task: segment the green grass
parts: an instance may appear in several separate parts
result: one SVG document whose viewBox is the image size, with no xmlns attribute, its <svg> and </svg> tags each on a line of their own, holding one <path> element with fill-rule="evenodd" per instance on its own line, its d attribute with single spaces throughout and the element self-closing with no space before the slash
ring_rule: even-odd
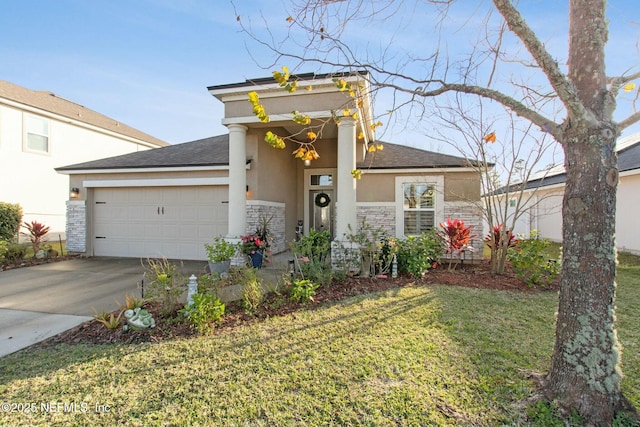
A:
<svg viewBox="0 0 640 427">
<path fill-rule="evenodd" d="M 252 425 L 261 426 L 316 425 L 438 425 L 470 425 L 489 426 L 522 424 L 527 410 L 520 403 L 531 394 L 533 385 L 526 371 L 544 372 L 548 367 L 552 350 L 557 296 L 552 291 L 532 294 L 437 286 L 419 286 L 352 298 L 336 304 L 215 333 L 211 336 L 152 344 L 128 345 L 64 345 L 38 350 L 30 349 L 0 359 L 0 400 L 18 404 L 35 402 L 37 413 L 0 413 L 0 425 Z M 619 275 L 618 319 L 619 336 L 625 348 L 623 354 L 623 391 L 637 407 L 640 403 L 640 267 L 621 267 Z M 44 412 L 40 405 L 48 403 L 75 404 L 84 412 Z M 95 405 L 109 405 L 109 413 L 96 413 Z"/>
</svg>

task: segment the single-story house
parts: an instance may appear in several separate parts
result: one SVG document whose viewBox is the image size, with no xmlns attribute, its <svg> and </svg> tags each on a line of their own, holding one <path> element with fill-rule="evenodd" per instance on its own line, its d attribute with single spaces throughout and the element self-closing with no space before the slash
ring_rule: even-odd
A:
<svg viewBox="0 0 640 427">
<path fill-rule="evenodd" d="M 70 175 L 70 186 L 81 188 L 81 198 L 68 206 L 67 249 L 91 256 L 165 257 L 184 259 L 206 259 L 203 245 L 217 235 L 236 238 L 255 229 L 261 218 L 270 218 L 270 228 L 275 238 L 273 252 L 286 251 L 287 243 L 295 239 L 298 226 L 306 234 L 311 229 L 328 230 L 336 241 L 341 241 L 365 219 L 370 226 L 383 228 L 392 235 L 402 237 L 431 229 L 449 217 L 463 219 L 480 230 L 483 215 L 479 209 L 481 179 L 467 159 L 385 142 L 382 149 L 371 153 L 367 147 L 377 141 L 373 132 L 367 73 L 340 74 L 339 78 L 359 88 L 362 95 L 360 103 L 336 86 L 335 75 L 304 74 L 295 77 L 301 90 L 290 93 L 271 78 L 209 87 L 210 93 L 225 104 L 225 115 L 221 122 L 229 128 L 229 134 L 151 150 L 56 168 L 59 173 Z M 309 116 L 318 136 L 315 146 L 320 158 L 305 163 L 291 154 L 298 145 L 289 141 L 285 150 L 273 148 L 264 141 L 267 130 L 283 136 L 296 136 L 306 128 L 292 121 L 292 110 Z M 248 97 L 250 91 L 256 91 L 272 120 L 265 124 L 254 115 Z M 359 112 L 356 116 L 342 116 L 338 126 L 331 117 L 346 108 Z M 362 179 L 355 179 L 352 173 L 356 168 L 362 171 Z M 480 237 L 475 244 L 480 249 L 483 241 Z"/>
<path fill-rule="evenodd" d="M 66 203 L 70 195 L 69 179 L 55 172 L 55 167 L 133 152 L 141 151 L 168 145 L 167 143 L 92 110 L 47 91 L 35 91 L 4 81 L 0 81 L 0 183 L 0 201 L 22 206 L 25 222 L 38 221 L 50 227 L 50 234 L 59 234 L 64 238 L 66 218 Z"/>
<path fill-rule="evenodd" d="M 616 213 L 616 247 L 620 250 L 640 254 L 640 230 L 635 221 L 640 210 L 640 199 L 638 195 L 640 191 L 640 133 L 635 133 L 617 140 L 616 147 L 618 157 L 619 179 L 617 194 Z M 558 242 L 562 242 L 562 207 L 566 174 L 563 166 L 557 166 L 540 174 L 527 182 L 523 194 L 523 200 L 529 200 L 523 214 L 518 221 L 514 230 L 516 234 L 528 235 L 531 231 L 536 230 L 541 237 Z M 509 207 L 516 206 L 515 196 L 510 196 Z"/>
</svg>

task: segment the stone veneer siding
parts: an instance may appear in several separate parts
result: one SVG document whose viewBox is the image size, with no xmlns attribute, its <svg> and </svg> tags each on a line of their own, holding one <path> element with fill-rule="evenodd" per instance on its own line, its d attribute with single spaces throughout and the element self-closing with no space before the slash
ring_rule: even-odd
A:
<svg viewBox="0 0 640 427">
<path fill-rule="evenodd" d="M 67 209 L 66 218 L 67 216 L 66 229 L 66 250 L 69 252 L 86 253 L 86 233 L 87 229 L 86 212 L 86 202 L 72 200 L 66 202 Z"/>
<path fill-rule="evenodd" d="M 260 218 L 270 218 L 269 225 L 269 230 L 274 239 L 271 243 L 270 249 L 274 254 L 282 252 L 286 250 L 285 233 L 285 204 L 283 203 L 261 201 L 259 200 L 251 200 L 247 202 L 247 222 L 246 233 L 253 233 L 260 224 Z"/>
<path fill-rule="evenodd" d="M 482 258 L 484 244 L 483 227 L 483 217 L 482 210 L 479 206 L 469 202 L 446 202 L 444 212 L 446 221 L 447 218 L 464 220 L 465 226 L 474 226 L 471 230 L 471 235 L 477 235 L 472 240 L 472 245 L 475 251 L 471 259 L 478 260 Z M 465 259 L 471 258 L 468 254 Z"/>
<path fill-rule="evenodd" d="M 375 230 L 380 229 L 384 230 L 389 236 L 394 236 L 396 227 L 395 222 L 396 218 L 396 209 L 395 205 L 391 206 L 380 205 L 374 206 L 369 205 L 367 206 L 358 205 L 357 208 L 357 215 L 358 227 L 364 222 Z"/>
</svg>

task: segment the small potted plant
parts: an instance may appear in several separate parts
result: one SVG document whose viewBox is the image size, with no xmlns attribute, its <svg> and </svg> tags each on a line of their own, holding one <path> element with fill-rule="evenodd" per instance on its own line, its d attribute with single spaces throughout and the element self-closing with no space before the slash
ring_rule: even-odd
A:
<svg viewBox="0 0 640 427">
<path fill-rule="evenodd" d="M 242 251 L 251 258 L 253 268 L 261 268 L 264 254 L 264 250 L 267 246 L 267 242 L 259 237 L 257 234 L 250 234 L 245 235 L 241 237 L 242 242 L 241 245 Z"/>
<path fill-rule="evenodd" d="M 229 271 L 231 258 L 236 254 L 237 246 L 227 241 L 219 236 L 214 238 L 213 244 L 205 244 L 204 246 L 207 253 L 209 264 L 210 273 L 225 273 Z"/>
</svg>

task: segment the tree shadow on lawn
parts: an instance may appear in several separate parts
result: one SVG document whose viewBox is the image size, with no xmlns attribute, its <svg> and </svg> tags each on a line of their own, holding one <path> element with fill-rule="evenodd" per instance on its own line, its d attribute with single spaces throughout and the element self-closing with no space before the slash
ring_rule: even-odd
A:
<svg viewBox="0 0 640 427">
<path fill-rule="evenodd" d="M 401 287 L 381 293 L 360 295 L 338 303 L 323 305 L 321 310 L 304 310 L 266 322 L 255 323 L 238 328 L 220 328 L 208 337 L 181 339 L 156 345 L 59 345 L 52 348 L 42 347 L 20 352 L 0 360 L 0 377 L 4 383 L 36 376 L 48 377 L 57 371 L 88 362 L 109 365 L 124 358 L 123 375 L 132 379 L 157 372 L 178 370 L 189 361 L 205 365 L 213 350 L 225 355 L 253 355 L 246 362 L 248 366 L 255 364 L 270 364 L 278 360 L 296 360 L 295 356 L 315 358 L 320 364 L 333 350 L 353 352 L 355 347 L 363 344 L 364 348 L 353 353 L 353 358 L 382 357 L 388 353 L 394 355 L 385 361 L 394 367 L 403 357 L 420 359 L 423 355 L 398 353 L 392 348 L 401 344 L 405 334 L 411 339 L 416 339 L 429 340 L 432 332 L 445 334 L 426 346 L 445 359 L 441 363 L 449 363 L 449 356 L 459 361 L 464 371 L 458 372 L 461 366 L 457 364 L 449 367 L 447 375 L 475 378 L 475 386 L 469 391 L 478 402 L 488 400 L 480 384 L 493 384 L 493 379 L 482 374 L 469 355 L 477 352 L 472 343 L 449 336 L 446 327 L 442 327 L 443 310 L 450 310 L 442 301 L 440 292 L 431 287 L 421 286 L 403 292 Z M 463 409 L 432 396 L 430 401 L 445 415 L 470 420 L 476 415 L 465 414 Z M 182 349 L 180 357 L 166 357 L 158 352 L 165 345 Z M 28 359 L 31 370 L 29 374 L 16 367 Z M 430 382 L 427 374 L 411 381 Z M 500 395 L 509 394 L 509 387 L 504 385 Z M 103 383 L 110 373 L 104 373 L 100 379 Z M 139 352 L 141 363 L 134 363 Z M 236 356 L 235 363 L 244 363 Z M 456 316 L 453 312 L 443 317 Z M 151 371 L 148 360 L 153 360 Z M 328 370 L 332 366 L 322 366 Z M 401 375 L 411 375 L 410 371 Z M 222 369 L 218 366 L 211 369 Z M 424 404 L 416 401 L 416 405 Z"/>
</svg>

